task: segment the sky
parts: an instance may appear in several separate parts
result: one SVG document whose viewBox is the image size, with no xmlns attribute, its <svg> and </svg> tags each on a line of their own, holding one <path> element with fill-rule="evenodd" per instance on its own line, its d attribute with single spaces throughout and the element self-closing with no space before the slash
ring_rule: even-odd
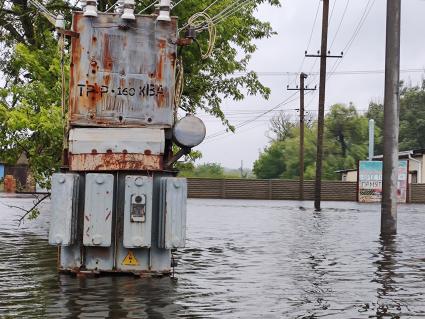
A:
<svg viewBox="0 0 425 319">
<path fill-rule="evenodd" d="M 269 21 L 278 34 L 268 39 L 263 39 L 254 43 L 258 46 L 247 69 L 258 72 L 261 82 L 272 90 L 269 100 L 256 96 L 251 96 L 242 101 L 224 100 L 223 109 L 233 125 L 237 126 L 248 120 L 257 119 L 242 126 L 233 133 L 226 133 L 220 121 L 204 114 L 199 115 L 207 126 L 207 139 L 196 149 L 201 151 L 203 156 L 199 163 L 219 163 L 226 168 L 239 168 L 243 160 L 243 167 L 249 169 L 270 141 L 269 122 L 272 116 L 283 110 L 295 120 L 300 116 L 295 109 L 299 107 L 299 94 L 295 91 L 286 91 L 287 85 L 294 86 L 298 84 L 297 73 L 301 71 L 310 74 L 306 82 L 311 88 L 318 84 L 319 59 L 313 58 L 304 58 L 304 52 L 315 53 L 320 49 L 322 2 L 318 0 L 282 0 L 280 8 L 261 5 L 256 13 L 257 17 L 263 21 Z M 353 103 L 361 113 L 365 111 L 371 101 L 383 103 L 384 90 L 385 44 L 386 0 L 330 0 L 331 14 L 329 28 L 329 46 L 332 42 L 331 53 L 336 55 L 344 50 L 344 59 L 328 59 L 328 72 L 335 70 L 335 74 L 329 75 L 326 93 L 326 109 L 337 103 Z M 403 0 L 402 5 L 401 50 L 401 79 L 412 85 L 420 84 L 425 73 L 425 42 L 422 37 L 425 26 L 425 0 Z M 318 90 L 305 95 L 306 111 L 312 116 L 317 116 Z M 270 109 L 275 109 L 261 117 L 258 116 Z M 355 74 L 346 71 L 362 71 Z"/>
</svg>

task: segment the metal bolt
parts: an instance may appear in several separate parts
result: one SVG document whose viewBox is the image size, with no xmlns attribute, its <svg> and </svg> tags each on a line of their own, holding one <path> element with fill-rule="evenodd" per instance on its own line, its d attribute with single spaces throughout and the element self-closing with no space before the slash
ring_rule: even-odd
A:
<svg viewBox="0 0 425 319">
<path fill-rule="evenodd" d="M 143 242 L 143 239 L 140 237 L 134 237 L 133 240 L 134 245 L 137 246 L 142 246 Z"/>
<path fill-rule="evenodd" d="M 92 239 L 93 244 L 96 245 L 100 245 L 102 242 L 102 236 L 98 235 L 95 235 Z"/>
<path fill-rule="evenodd" d="M 65 182 L 65 177 L 63 176 L 61 176 L 58 181 L 60 184 L 66 183 Z"/>
<path fill-rule="evenodd" d="M 57 234 L 55 237 L 55 240 L 56 244 L 61 244 L 63 241 L 63 239 L 61 235 Z"/>
<path fill-rule="evenodd" d="M 140 187 L 144 185 L 144 183 L 143 178 L 139 177 L 135 179 L 135 185 Z"/>
<path fill-rule="evenodd" d="M 174 187 L 178 189 L 179 188 L 182 186 L 180 185 L 179 181 L 174 181 L 173 186 L 174 184 Z"/>
<path fill-rule="evenodd" d="M 97 178 L 96 176 L 96 183 L 100 185 L 104 183 L 104 178 L 102 176 L 98 176 Z"/>
</svg>

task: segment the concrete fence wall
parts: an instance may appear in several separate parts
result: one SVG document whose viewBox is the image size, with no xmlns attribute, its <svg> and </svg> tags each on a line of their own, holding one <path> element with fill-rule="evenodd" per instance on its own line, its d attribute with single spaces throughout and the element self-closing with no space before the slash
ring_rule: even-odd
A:
<svg viewBox="0 0 425 319">
<path fill-rule="evenodd" d="M 276 200 L 299 200 L 299 182 L 291 180 L 267 180 L 245 179 L 212 179 L 190 178 L 188 181 L 188 196 L 191 198 L 233 199 L 253 199 Z M 329 181 L 322 181 L 322 200 L 327 201 L 357 201 L 357 183 L 353 182 Z M 415 203 L 425 203 L 425 184 L 412 184 L 410 187 L 410 202 Z M 314 181 L 305 181 L 304 186 L 304 196 L 305 200 L 314 200 Z"/>
</svg>

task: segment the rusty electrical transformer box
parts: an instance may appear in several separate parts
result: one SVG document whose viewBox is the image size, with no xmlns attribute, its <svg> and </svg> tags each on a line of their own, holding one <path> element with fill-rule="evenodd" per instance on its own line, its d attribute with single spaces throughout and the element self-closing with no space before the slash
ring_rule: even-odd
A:
<svg viewBox="0 0 425 319">
<path fill-rule="evenodd" d="M 177 31 L 177 20 L 173 17 L 169 23 L 158 22 L 154 16 L 136 16 L 135 20 L 125 24 L 119 15 L 112 13 L 98 15 L 96 19 L 84 16 L 82 12 L 75 12 L 73 16 L 73 31 L 80 35 L 72 39 L 72 53 L 70 87 L 70 126 L 142 127 L 149 126 L 168 128 L 173 125 L 173 110 Z"/>
</svg>

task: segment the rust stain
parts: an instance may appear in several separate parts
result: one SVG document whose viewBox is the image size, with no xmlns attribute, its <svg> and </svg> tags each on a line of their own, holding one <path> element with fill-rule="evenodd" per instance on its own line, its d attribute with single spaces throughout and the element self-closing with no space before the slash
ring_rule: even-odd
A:
<svg viewBox="0 0 425 319">
<path fill-rule="evenodd" d="M 164 49 L 166 46 L 166 40 L 162 39 L 158 41 L 160 42 L 159 43 L 158 45 L 159 49 Z"/>
<path fill-rule="evenodd" d="M 163 107 L 167 106 L 166 103 L 166 96 L 168 96 L 169 92 L 167 88 L 163 88 L 163 94 L 158 94 L 156 97 L 157 106 L 160 108 Z"/>
<path fill-rule="evenodd" d="M 159 56 L 159 60 L 157 64 L 156 65 L 156 79 L 160 81 L 162 81 L 163 77 L 163 73 L 164 63 L 163 58 L 164 58 L 162 54 Z"/>
<path fill-rule="evenodd" d="M 105 71 L 110 71 L 112 70 L 113 62 L 111 55 L 110 48 L 109 34 L 105 33 L 103 37 L 103 65 L 104 63 L 103 67 Z"/>
<path fill-rule="evenodd" d="M 105 171 L 112 170 L 110 171 L 121 170 L 163 170 L 163 163 L 161 155 L 153 155 L 121 153 L 117 154 L 114 154 L 77 154 L 71 156 L 72 160 L 69 168 L 73 171 Z"/>
</svg>

